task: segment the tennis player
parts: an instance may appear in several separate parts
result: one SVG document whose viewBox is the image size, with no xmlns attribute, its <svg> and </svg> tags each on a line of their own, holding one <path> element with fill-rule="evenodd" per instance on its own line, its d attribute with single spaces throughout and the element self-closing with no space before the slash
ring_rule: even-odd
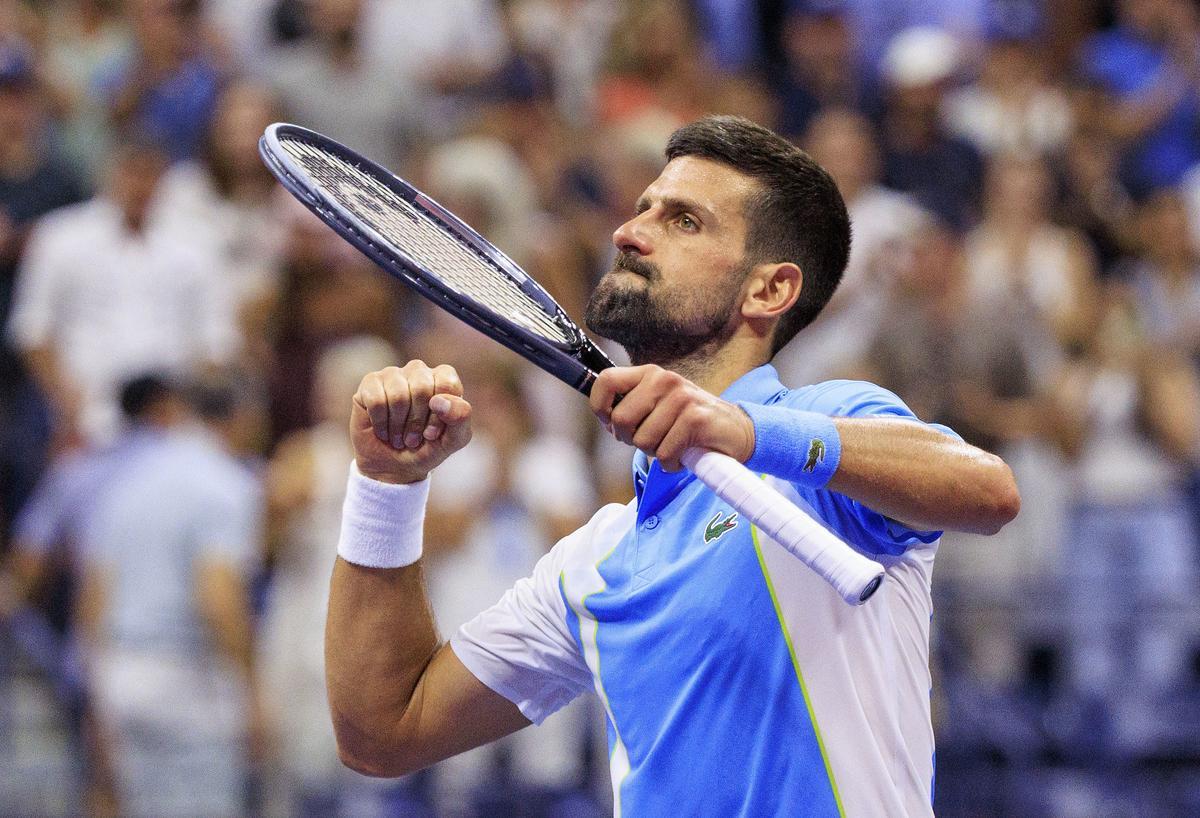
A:
<svg viewBox="0 0 1200 818">
<path fill-rule="evenodd" d="M 591 394 L 592 409 L 617 438 L 636 447 L 633 502 L 601 508 L 584 527 L 565 538 L 496 604 L 443 643 L 436 633 L 421 580 L 421 531 L 429 472 L 470 439 L 470 409 L 454 369 L 417 362 L 367 375 L 354 397 L 351 429 L 355 452 L 332 586 L 326 643 L 329 695 L 341 756 L 347 765 L 369 775 L 398 776 L 540 721 L 591 687 L 606 707 L 615 813 L 628 816 L 931 816 L 933 760 L 928 653 L 931 569 L 942 529 L 992 533 L 1016 515 L 1020 497 L 1004 462 L 961 441 L 950 429 L 920 422 L 896 395 L 869 383 L 838 380 L 789 390 L 768 362 L 827 303 L 842 274 L 851 241 L 847 211 L 832 179 L 803 152 L 746 119 L 711 117 L 683 127 L 668 140 L 666 166 L 613 237 L 619 255 L 587 305 L 588 326 L 625 346 L 635 365 L 602 371 Z M 885 566 L 888 577 L 875 597 L 856 608 L 679 467 L 681 454 L 690 445 L 716 450 L 743 461 L 840 537 Z"/>
</svg>

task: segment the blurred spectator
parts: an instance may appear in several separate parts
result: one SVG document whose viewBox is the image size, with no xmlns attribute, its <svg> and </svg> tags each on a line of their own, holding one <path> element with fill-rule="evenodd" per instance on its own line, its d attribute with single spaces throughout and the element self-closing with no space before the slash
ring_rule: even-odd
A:
<svg viewBox="0 0 1200 818">
<path fill-rule="evenodd" d="M 866 328 L 876 326 L 890 308 L 890 291 L 901 249 L 909 246 L 911 233 L 926 224 L 929 216 L 909 197 L 880 185 L 880 157 L 875 133 L 865 115 L 845 108 L 833 108 L 817 114 L 803 140 L 804 147 L 833 176 L 847 205 L 853 229 L 850 257 L 841 283 L 820 317 L 777 355 L 775 362 L 785 383 L 800 385 L 851 375 L 871 344 L 871 334 Z"/>
<path fill-rule="evenodd" d="M 119 12 L 117 0 L 55 0 L 44 12 L 47 27 L 45 54 L 44 77 L 49 87 L 65 152 L 91 188 L 95 185 L 111 146 L 110 102 L 103 90 L 102 83 L 107 73 L 133 59 L 133 39 L 128 23 Z"/>
<path fill-rule="evenodd" d="M 649 0 L 645 3 L 627 5 L 623 19 L 616 25 L 608 74 L 598 82 L 599 118 L 603 123 L 628 121 L 653 111 L 663 111 L 677 118 L 680 123 L 696 118 L 707 108 L 705 94 L 708 76 L 712 70 L 700 45 L 694 19 L 687 11 L 684 0 Z"/>
<path fill-rule="evenodd" d="M 1098 702 L 1113 719 L 1110 750 L 1154 752 L 1164 721 L 1155 714 L 1160 700 L 1187 679 L 1194 632 L 1180 613 L 1187 610 L 1195 573 L 1196 530 L 1181 488 L 1197 453 L 1200 388 L 1195 373 L 1175 354 L 1146 346 L 1139 329 L 1136 306 L 1123 286 L 1112 284 L 1081 356 L 1066 370 L 1060 398 L 1076 420 L 1074 447 L 1076 454 L 1074 505 L 1064 556 L 1072 603 L 1071 680 L 1075 691 Z"/>
<path fill-rule="evenodd" d="M 78 179 L 48 144 L 43 95 L 35 77 L 35 67 L 30 53 L 18 45 L 0 47 L 0 323 L 7 324 L 20 259 L 30 226 L 37 218 L 54 209 L 78 201 L 81 195 Z M 47 435 L 44 407 L 13 346 L 6 337 L 0 341 L 0 416 L 7 420 L 0 425 L 0 543 L 6 533 L 13 514 L 20 507 L 40 468 Z"/>
<path fill-rule="evenodd" d="M 455 99 L 459 92 L 476 86 L 480 79 L 494 73 L 509 49 L 499 8 L 501 0 L 406 0 L 402 4 L 391 0 L 363 0 L 363 54 L 393 74 L 401 87 L 415 90 L 423 126 L 437 134 L 461 129 L 463 117 L 473 118 L 474 100 Z M 403 47 L 398 47 L 397 36 L 403 37 Z"/>
<path fill-rule="evenodd" d="M 1200 9 L 1187 0 L 1117 0 L 1118 23 L 1113 28 L 1093 34 L 1081 47 L 1080 62 L 1083 73 L 1112 96 L 1108 125 L 1124 146 L 1122 178 L 1139 196 L 1157 187 L 1178 185 L 1184 173 L 1200 160 L 1200 140 L 1196 139 L 1200 123 Z"/>
<path fill-rule="evenodd" d="M 896 36 L 889 45 L 882 66 L 885 89 L 885 106 L 882 127 L 884 180 L 887 185 L 910 194 L 922 205 L 959 230 L 970 224 L 977 215 L 977 194 L 983 171 L 980 156 L 971 144 L 947 131 L 942 120 L 942 105 L 951 80 L 960 68 L 962 55 L 961 45 L 953 36 L 939 29 L 923 27 L 907 29 Z"/>
<path fill-rule="evenodd" d="M 44 393 L 56 410 L 63 433 L 100 441 L 112 437 L 116 423 L 115 388 L 132 374 L 153 368 L 185 373 L 198 365 L 230 359 L 238 340 L 227 300 L 212 284 L 213 259 L 152 219 L 152 203 L 167 163 L 166 156 L 151 142 L 132 134 L 114 154 L 105 191 L 93 200 L 47 215 L 34 227 L 18 278 L 16 298 L 8 329 Z"/>
<path fill-rule="evenodd" d="M 1052 180 L 1045 164 L 1036 158 L 1007 155 L 994 159 L 989 169 L 985 194 L 984 218 L 969 237 L 967 247 L 970 288 L 974 299 L 1028 319 L 1026 347 L 1037 378 L 1043 382 L 1054 377 L 1066 349 L 1078 345 L 1092 319 L 1090 286 L 1096 274 L 1093 257 L 1084 239 L 1077 232 L 1052 223 Z"/>
<path fill-rule="evenodd" d="M 523 47 L 539 55 L 549 67 L 553 81 L 553 93 L 557 109 L 568 124 L 574 127 L 584 127 L 594 119 L 596 111 L 595 79 L 603 65 L 612 28 L 617 21 L 618 6 L 608 0 L 513 0 L 505 5 L 504 13 L 512 15 L 515 35 Z"/>
<path fill-rule="evenodd" d="M 121 433 L 110 446 L 65 451 L 52 462 L 16 521 L 10 557 L 10 567 L 20 589 L 20 596 L 27 601 L 44 601 L 47 615 L 64 632 L 72 622 L 72 606 L 76 575 L 82 564 L 81 540 L 99 498 L 109 486 L 120 465 L 135 456 L 142 443 L 178 425 L 183 416 L 183 407 L 175 388 L 162 377 L 150 375 L 133 379 L 122 387 L 120 400 L 124 423 Z"/>
<path fill-rule="evenodd" d="M 362 377 L 369 372 L 403 363 L 394 349 L 380 339 L 359 336 L 331 345 L 318 359 L 315 389 L 319 400 L 319 423 L 288 435 L 277 448 L 267 474 L 268 557 L 272 570 L 259 647 L 259 668 L 274 774 L 270 787 L 270 815 L 338 815 L 343 788 L 357 777 L 340 765 L 325 693 L 323 640 L 333 549 L 338 537 L 348 467 L 353 455 L 347 431 L 351 399 Z"/>
<path fill-rule="evenodd" d="M 120 401 L 125 422 L 121 434 L 110 446 L 64 452 L 52 461 L 17 520 L 5 571 L 13 578 L 18 602 L 38 611 L 61 637 L 53 654 L 54 666 L 50 669 L 61 687 L 77 692 L 71 716 L 80 737 L 84 798 L 89 813 L 102 815 L 115 814 L 116 800 L 109 750 L 99 734 L 81 665 L 75 626 L 78 622 L 77 597 L 79 579 L 85 564 L 84 537 L 101 496 L 107 491 L 122 464 L 135 457 L 142 444 L 176 426 L 186 417 L 176 388 L 161 376 L 149 375 L 133 379 L 122 387 Z"/>
<path fill-rule="evenodd" d="M 274 44 L 273 14 L 280 4 L 277 0 L 204 0 L 201 12 L 205 28 L 211 34 L 214 50 L 235 76 L 261 78 L 269 62 L 271 48 Z"/>
<path fill-rule="evenodd" d="M 1139 254 L 1126 264 L 1123 271 L 1133 289 L 1142 330 L 1148 343 L 1164 351 L 1190 359 L 1194 366 L 1200 367 L 1200 249 L 1192 242 L 1187 223 L 1187 214 L 1182 199 L 1175 191 L 1164 189 L 1153 195 L 1141 209 L 1138 220 Z"/>
<path fill-rule="evenodd" d="M 1022 21 L 1003 20 L 991 28 L 977 82 L 947 94 L 943 111 L 950 130 L 969 141 L 985 156 L 1006 152 L 1030 152 L 1042 155 L 1058 155 L 1070 134 L 1072 124 L 1069 100 L 1062 89 L 1050 82 L 1042 49 L 1043 33 L 1038 19 Z"/>
<path fill-rule="evenodd" d="M 433 479 L 426 520 L 427 542 L 426 567 L 432 605 L 441 633 L 450 633 L 494 602 L 561 538 L 582 524 L 595 503 L 584 453 L 573 440 L 546 435 L 535 436 L 516 370 L 489 356 L 462 372 L 467 396 L 474 406 L 472 445 L 449 458 Z M 435 768 L 437 799 L 447 815 L 459 815 L 461 806 L 486 798 L 521 797 L 528 805 L 511 814 L 530 814 L 534 804 L 564 796 L 588 778 L 583 765 L 584 747 L 591 732 L 586 698 L 557 713 L 536 728 L 527 728 L 502 741 L 447 760 Z M 490 794 L 481 784 L 499 790 Z"/>
<path fill-rule="evenodd" d="M 780 128 L 782 133 L 798 137 L 807 132 L 813 118 L 824 107 L 843 107 L 864 109 L 867 105 L 859 74 L 854 70 L 854 54 L 849 21 L 844 5 L 836 0 L 805 0 L 794 4 L 784 27 L 782 38 L 784 64 L 783 70 L 773 77 L 776 92 L 780 98 Z"/>
<path fill-rule="evenodd" d="M 1094 129 L 1075 134 L 1069 142 L 1062 164 L 1058 168 L 1064 190 L 1059 212 L 1064 223 L 1073 227 L 1085 235 L 1096 255 L 1100 274 L 1107 274 L 1133 243 L 1132 226 L 1135 203 L 1132 195 L 1119 178 L 1119 154 L 1115 141 Z"/>
<path fill-rule="evenodd" d="M 695 19 L 695 25 L 703 43 L 706 56 L 719 71 L 730 74 L 744 73 L 765 67 L 762 63 L 765 53 L 763 38 L 765 31 L 765 3 L 742 0 L 691 0 L 687 10 Z"/>
<path fill-rule="evenodd" d="M 270 67 L 270 80 L 279 93 L 285 110 L 294 123 L 325 133 L 388 168 L 399 170 L 405 157 L 407 144 L 421 126 L 416 89 L 378 54 L 371 51 L 363 40 L 370 25 L 364 21 L 364 0 L 313 0 L 306 6 L 310 36 L 282 49 Z M 409 51 L 407 44 L 417 45 L 413 32 L 406 35 L 406 47 L 400 49 L 392 39 L 388 47 L 398 51 Z"/>
<path fill-rule="evenodd" d="M 289 432 L 313 425 L 318 417 L 312 393 L 316 361 L 329 344 L 353 336 L 367 333 L 394 342 L 403 327 L 402 289 L 297 202 L 289 202 L 280 289 L 270 319 L 269 399 L 272 442 Z"/>
<path fill-rule="evenodd" d="M 123 127 L 136 129 L 148 134 L 159 143 L 171 161 L 192 158 L 199 153 L 213 113 L 221 80 L 217 67 L 205 49 L 200 14 L 203 0 L 128 0 L 127 12 L 132 23 L 135 45 L 132 57 L 116 67 L 102 81 L 116 122 Z"/>
<path fill-rule="evenodd" d="M 215 287 L 228 291 L 225 297 L 236 311 L 246 343 L 261 346 L 265 341 L 267 308 L 277 289 L 285 235 L 283 195 L 259 156 L 256 144 L 268 125 L 281 119 L 276 100 L 266 88 L 245 81 L 228 84 L 219 96 L 212 124 L 198 159 L 177 163 L 167 170 L 155 199 L 155 217 L 179 233 L 179 241 L 206 248 L 217 264 L 210 272 Z M 260 360 L 263 350 L 252 349 Z"/>
<path fill-rule="evenodd" d="M 116 771 L 120 815 L 132 816 L 234 816 L 243 814 L 250 745 L 262 733 L 251 664 L 251 621 L 247 584 L 260 553 L 262 505 L 259 482 L 227 452 L 226 442 L 204 426 L 194 423 L 151 436 L 112 472 L 110 489 L 99 498 L 85 534 L 85 570 L 81 601 L 87 654 L 97 713 Z"/>
</svg>

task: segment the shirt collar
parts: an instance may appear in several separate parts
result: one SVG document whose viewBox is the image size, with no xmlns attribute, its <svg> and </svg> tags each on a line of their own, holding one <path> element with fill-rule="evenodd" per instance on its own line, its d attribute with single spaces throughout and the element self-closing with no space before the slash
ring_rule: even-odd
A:
<svg viewBox="0 0 1200 818">
<path fill-rule="evenodd" d="M 769 403 L 788 390 L 780 381 L 776 369 L 770 364 L 764 364 L 742 375 L 721 393 L 720 397 L 728 402 L 744 401 L 761 404 Z M 645 507 L 641 502 L 647 483 L 653 474 L 656 482 L 666 481 L 672 484 L 668 493 L 672 497 L 691 476 L 686 470 L 672 474 L 663 473 L 657 462 L 652 465 L 647 455 L 640 450 L 635 450 L 632 467 L 635 491 L 640 507 Z"/>
</svg>

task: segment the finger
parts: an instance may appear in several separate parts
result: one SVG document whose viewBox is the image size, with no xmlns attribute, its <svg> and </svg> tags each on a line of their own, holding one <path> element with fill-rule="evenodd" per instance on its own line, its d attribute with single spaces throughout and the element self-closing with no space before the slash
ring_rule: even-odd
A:
<svg viewBox="0 0 1200 818">
<path fill-rule="evenodd" d="M 460 448 L 470 441 L 471 435 L 470 419 L 472 408 L 466 400 L 460 397 L 440 393 L 430 400 L 430 408 L 444 428 L 441 438 L 446 445 L 456 449 Z"/>
<path fill-rule="evenodd" d="M 687 418 L 676 416 L 673 425 L 666 431 L 658 445 L 657 454 L 660 465 L 666 472 L 676 472 L 683 468 L 681 458 L 686 449 L 693 445 L 694 428 Z"/>
<path fill-rule="evenodd" d="M 387 428 L 388 440 L 395 449 L 405 449 L 403 437 L 411 400 L 409 385 L 407 379 L 398 367 L 389 367 L 381 373 L 383 386 L 387 396 L 388 415 Z"/>
<path fill-rule="evenodd" d="M 405 366 L 405 373 L 409 384 L 410 394 L 410 402 L 408 416 L 404 428 L 404 443 L 407 448 L 417 448 L 422 444 L 424 430 L 429 418 L 429 399 L 434 395 L 434 376 L 432 370 L 420 361 L 414 361 Z"/>
<path fill-rule="evenodd" d="M 668 397 L 658 402 L 638 426 L 632 437 L 631 443 L 649 456 L 661 459 L 660 452 L 662 442 L 669 431 L 675 425 L 678 413 L 676 402 Z"/>
<path fill-rule="evenodd" d="M 620 402 L 611 409 L 609 421 L 612 433 L 620 440 L 628 444 L 633 444 L 636 431 L 661 401 L 668 399 L 671 394 L 669 379 L 660 377 L 656 374 L 650 374 L 642 379 L 629 391 L 622 396 Z M 671 405 L 677 405 L 675 398 L 671 398 Z"/>
<path fill-rule="evenodd" d="M 460 397 L 444 394 L 434 396 L 429 402 L 429 407 L 432 413 L 447 427 L 460 425 L 468 420 L 471 414 L 471 406 L 469 402 Z"/>
<path fill-rule="evenodd" d="M 589 394 L 589 402 L 593 411 L 605 426 L 610 426 L 613 405 L 619 395 L 625 395 L 636 387 L 646 375 L 658 368 L 651 365 L 644 365 L 635 367 L 613 367 L 603 370 L 598 374 Z"/>
<path fill-rule="evenodd" d="M 436 440 L 444 433 L 445 423 L 434 408 L 434 402 L 439 400 L 439 395 L 450 395 L 459 397 L 463 396 L 463 387 L 458 375 L 454 368 L 447 365 L 439 365 L 433 369 L 435 396 L 431 399 L 430 406 L 431 411 L 422 434 L 425 440 L 431 441 Z M 449 401 L 441 401 L 447 408 L 451 405 Z"/>
<path fill-rule="evenodd" d="M 369 420 L 372 431 L 384 444 L 390 441 L 388 426 L 388 404 L 387 395 L 383 385 L 380 373 L 376 372 L 365 376 L 354 396 L 353 401 L 364 410 Z"/>
</svg>

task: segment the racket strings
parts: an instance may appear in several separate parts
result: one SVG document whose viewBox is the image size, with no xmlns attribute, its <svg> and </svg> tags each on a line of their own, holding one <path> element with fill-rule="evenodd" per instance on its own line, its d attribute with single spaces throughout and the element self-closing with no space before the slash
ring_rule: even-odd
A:
<svg viewBox="0 0 1200 818">
<path fill-rule="evenodd" d="M 403 251 L 449 287 L 480 302 L 493 311 L 552 341 L 570 343 L 574 340 L 536 301 L 523 292 L 499 266 L 453 234 L 435 217 L 401 197 L 373 176 L 336 155 L 295 139 L 282 139 L 281 144 L 329 195 L 396 248 Z"/>
</svg>

